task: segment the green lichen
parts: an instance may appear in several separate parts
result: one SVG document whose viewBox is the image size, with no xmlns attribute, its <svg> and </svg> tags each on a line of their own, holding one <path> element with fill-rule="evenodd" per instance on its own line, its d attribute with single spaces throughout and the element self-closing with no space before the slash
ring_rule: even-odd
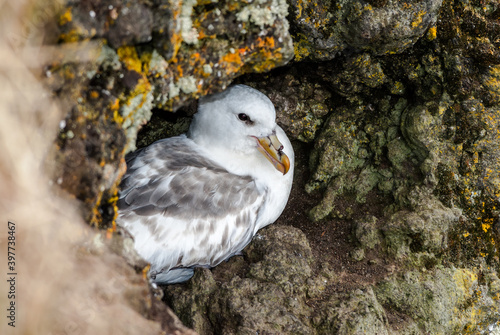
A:
<svg viewBox="0 0 500 335">
<path fill-rule="evenodd" d="M 375 216 L 367 216 L 359 219 L 355 221 L 354 228 L 354 235 L 356 239 L 360 244 L 363 249 L 372 249 L 381 243 L 382 239 L 381 231 L 379 229 L 380 224 Z"/>
<path fill-rule="evenodd" d="M 139 77 L 133 88 L 127 96 L 122 96 L 120 106 L 115 116 L 115 121 L 121 123 L 127 138 L 127 153 L 136 149 L 136 141 L 137 133 L 142 126 L 151 118 L 154 99 L 153 92 L 150 84 L 144 71 L 147 67 L 144 64 L 143 60 L 139 57 L 135 48 L 131 47 L 121 47 L 116 51 L 120 60 L 128 70 L 136 72 Z"/>
<path fill-rule="evenodd" d="M 480 283 L 478 275 L 484 271 L 476 269 L 446 268 L 440 267 L 428 273 L 421 273 L 417 271 L 408 271 L 400 277 L 387 280 L 378 285 L 375 289 L 375 293 L 379 301 L 386 307 L 408 316 L 425 332 L 436 334 L 460 333 L 465 334 L 477 334 L 484 330 L 496 320 L 491 320 L 491 316 L 498 312 L 498 303 L 495 299 L 495 293 L 496 278 L 486 283 Z"/>
<path fill-rule="evenodd" d="M 461 210 L 447 208 L 442 205 L 440 201 L 434 198 L 430 198 L 423 192 L 418 198 L 419 205 L 412 212 L 404 211 L 400 211 L 393 214 L 385 224 L 383 233 L 386 244 L 387 252 L 400 258 L 409 256 L 413 253 L 425 252 L 432 253 L 438 253 L 448 246 L 448 231 L 457 224 L 461 214 Z M 418 197 L 414 193 L 412 197 Z"/>
<path fill-rule="evenodd" d="M 115 50 L 106 45 L 102 45 L 101 51 L 96 61 L 99 64 L 103 64 L 101 65 L 105 68 L 110 68 L 116 71 L 120 70 L 122 67 L 122 65 L 118 56 Z"/>
<path fill-rule="evenodd" d="M 153 95 L 151 91 L 144 96 L 139 95 L 129 99 L 127 103 L 123 105 L 120 111 L 121 114 L 125 119 L 122 126 L 126 134 L 129 152 L 134 151 L 136 147 L 137 132 L 142 126 L 148 122 L 152 115 Z"/>
<path fill-rule="evenodd" d="M 165 58 L 160 55 L 157 50 L 153 50 L 151 54 L 151 57 L 149 62 L 147 65 L 150 72 L 155 75 L 165 75 L 166 73 L 165 71 L 168 66 L 168 62 L 165 59 Z"/>
<path fill-rule="evenodd" d="M 197 92 L 196 78 L 192 76 L 186 76 L 188 77 L 179 78 L 178 82 L 176 84 L 183 93 L 188 94 L 192 93 Z"/>
<path fill-rule="evenodd" d="M 413 152 L 408 146 L 405 141 L 400 138 L 395 138 L 387 144 L 387 151 L 388 149 L 387 155 L 393 167 L 397 170 L 403 172 L 405 169 L 405 165 L 402 163 L 408 162 L 413 156 Z"/>
<path fill-rule="evenodd" d="M 388 321 L 386 314 L 382 305 L 378 302 L 373 290 L 370 288 L 363 290 L 355 290 L 342 301 L 332 299 L 326 303 L 327 309 L 319 311 L 318 315 L 313 320 L 315 323 L 318 334 L 329 334 L 333 333 L 346 335 L 351 334 L 389 334 Z"/>
<path fill-rule="evenodd" d="M 193 8 L 196 6 L 197 2 L 196 0 L 183 0 L 182 3 L 180 16 L 178 20 L 178 24 L 180 25 L 180 30 L 183 42 L 190 44 L 197 44 L 199 35 L 197 30 L 193 26 L 193 18 L 192 20 Z"/>
<path fill-rule="evenodd" d="M 271 26 L 276 19 L 284 19 L 288 14 L 288 5 L 286 1 L 282 0 L 256 0 L 243 7 L 243 9 L 236 14 L 237 20 L 243 22 L 250 22 L 258 26 L 262 29 L 265 26 Z"/>
<path fill-rule="evenodd" d="M 331 178 L 341 175 L 344 171 L 351 171 L 362 166 L 365 161 L 363 157 L 358 157 L 358 152 L 361 147 L 364 139 L 357 136 L 358 130 L 354 122 L 345 119 L 338 115 L 333 115 L 327 120 L 325 129 L 320 136 L 316 143 L 315 151 L 311 154 L 311 162 L 315 170 L 312 180 L 307 184 L 306 189 L 309 192 L 325 185 Z"/>
</svg>

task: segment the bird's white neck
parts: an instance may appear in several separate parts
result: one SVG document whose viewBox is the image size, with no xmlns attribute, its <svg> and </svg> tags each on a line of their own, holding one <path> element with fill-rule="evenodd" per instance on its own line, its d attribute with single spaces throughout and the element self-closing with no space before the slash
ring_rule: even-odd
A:
<svg viewBox="0 0 500 335">
<path fill-rule="evenodd" d="M 242 176 L 250 176 L 255 180 L 259 187 L 265 187 L 270 181 L 283 176 L 282 173 L 275 169 L 273 165 L 258 151 L 253 152 L 248 154 L 244 153 L 232 152 L 229 157 L 228 154 L 227 149 L 224 148 L 210 147 L 210 158 L 215 161 L 223 167 L 230 173 Z"/>
<path fill-rule="evenodd" d="M 217 149 L 212 147 L 210 150 L 210 158 L 217 162 L 229 172 L 241 176 L 249 176 L 253 178 L 257 187 L 259 192 L 267 194 L 265 202 L 259 212 L 254 233 L 263 227 L 274 222 L 281 214 L 286 204 L 291 189 L 293 176 L 293 168 L 285 176 L 273 166 L 257 149 L 255 154 L 234 154 L 230 157 L 227 156 L 227 151 L 222 149 Z"/>
</svg>

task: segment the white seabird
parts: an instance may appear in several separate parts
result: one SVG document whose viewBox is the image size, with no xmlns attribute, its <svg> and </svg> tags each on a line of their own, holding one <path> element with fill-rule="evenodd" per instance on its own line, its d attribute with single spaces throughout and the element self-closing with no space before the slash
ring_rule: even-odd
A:
<svg viewBox="0 0 500 335">
<path fill-rule="evenodd" d="M 193 267 L 212 267 L 240 252 L 248 244 L 259 229 L 272 223 L 281 215 L 289 196 L 293 177 L 294 155 L 293 149 L 285 133 L 275 122 L 275 110 L 271 101 L 263 93 L 244 85 L 235 85 L 223 92 L 202 98 L 187 134 L 160 140 L 127 156 L 127 171 L 121 185 L 117 223 L 132 234 L 137 252 L 151 264 L 150 277 L 157 283 L 176 283 L 188 280 L 193 274 Z"/>
</svg>

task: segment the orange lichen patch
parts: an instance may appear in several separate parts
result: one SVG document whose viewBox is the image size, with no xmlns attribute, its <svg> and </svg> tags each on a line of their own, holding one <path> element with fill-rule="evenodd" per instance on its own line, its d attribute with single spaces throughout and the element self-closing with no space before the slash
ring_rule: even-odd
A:
<svg viewBox="0 0 500 335">
<path fill-rule="evenodd" d="M 214 39 L 218 36 L 215 34 L 210 34 L 210 32 L 207 33 L 207 29 L 201 25 L 201 22 L 206 22 L 212 20 L 208 17 L 210 17 L 211 12 L 203 12 L 197 18 L 193 20 L 193 26 L 198 32 L 198 40 L 207 39 Z M 199 6 L 199 1 L 198 4 Z"/>
<path fill-rule="evenodd" d="M 114 187 L 114 195 L 108 199 L 108 203 L 112 206 L 114 214 L 111 223 L 111 227 L 107 231 L 112 233 L 116 232 L 117 225 L 116 224 L 116 220 L 118 216 L 118 210 L 117 201 L 119 200 L 118 191 L 118 187 Z M 121 172 L 120 174 L 118 174 L 121 176 L 117 179 L 121 181 L 122 176 Z M 120 169 L 120 171 L 122 170 L 124 169 Z"/>
<path fill-rule="evenodd" d="M 132 46 L 125 46 L 118 48 L 117 53 L 119 58 L 122 63 L 124 63 L 127 68 L 127 69 L 137 71 L 135 72 L 141 73 L 142 71 L 142 63 L 138 56 L 136 49 Z"/>
<path fill-rule="evenodd" d="M 96 227 L 100 227 L 100 226 L 102 222 L 102 216 L 99 210 L 101 204 L 103 193 L 104 192 L 99 192 L 94 202 L 94 205 L 92 209 L 90 217 L 89 222 L 90 225 Z"/>
<path fill-rule="evenodd" d="M 245 55 L 249 50 L 249 48 L 247 47 L 243 47 L 245 48 L 240 48 L 238 49 L 238 53 L 241 55 Z"/>
<path fill-rule="evenodd" d="M 142 108 L 147 99 L 147 95 L 151 90 L 151 83 L 144 77 L 140 79 L 139 79 L 138 83 L 135 88 L 130 97 L 134 97 L 138 95 L 142 95 L 143 97 L 141 102 L 138 107 L 138 108 Z"/>
<path fill-rule="evenodd" d="M 108 228 L 106 231 L 106 239 L 110 240 L 111 238 L 112 240 L 113 234 L 115 232 L 116 228 L 115 226 L 115 229 L 111 228 Z"/>
<path fill-rule="evenodd" d="M 110 104 L 109 106 L 110 110 L 114 111 L 118 111 L 120 106 L 120 102 L 119 99 L 115 98 Z"/>
<path fill-rule="evenodd" d="M 95 99 L 97 99 L 99 96 L 99 92 L 98 92 L 94 90 L 93 89 L 90 93 L 90 98 Z"/>
<path fill-rule="evenodd" d="M 294 49 L 295 61 L 299 61 L 305 58 L 310 55 L 311 51 L 311 46 L 305 35 L 301 34 L 298 34 L 298 40 L 294 42 Z"/>
<path fill-rule="evenodd" d="M 220 66 L 225 70 L 228 75 L 236 73 L 241 69 L 244 64 L 239 54 L 237 53 L 231 53 L 230 51 L 230 53 L 223 55 L 219 61 Z"/>
<path fill-rule="evenodd" d="M 155 101 L 156 106 L 167 109 L 173 109 L 187 99 L 210 93 L 209 83 L 214 81 L 220 84 L 225 83 L 236 75 L 252 71 L 266 71 L 272 69 L 283 60 L 282 50 L 277 47 L 282 43 L 273 37 L 269 37 L 252 35 L 248 40 L 227 41 L 223 38 L 220 39 L 207 28 L 199 23 L 211 20 L 214 15 L 221 15 L 211 11 L 207 12 L 201 12 L 199 17 L 193 19 L 192 25 L 199 33 L 198 40 L 204 40 L 196 45 L 191 45 L 187 43 L 182 43 L 172 57 L 164 60 L 168 65 L 161 76 L 168 80 L 168 88 L 164 89 L 161 99 Z M 157 73 L 148 73 L 147 67 L 142 70 L 152 79 L 157 78 Z M 236 1 L 232 4 L 237 7 L 241 7 L 241 3 Z M 242 21 L 240 29 L 245 29 L 245 23 Z"/>
<path fill-rule="evenodd" d="M 227 63 L 233 63 L 239 65 L 243 64 L 242 63 L 242 61 L 240 55 L 236 53 L 228 53 L 221 58 L 221 61 Z"/>
<path fill-rule="evenodd" d="M 71 6 L 67 8 L 66 9 L 59 18 L 59 25 L 61 26 L 66 24 L 72 21 L 72 8 Z"/>
<path fill-rule="evenodd" d="M 207 64 L 207 60 L 198 52 L 192 53 L 189 59 L 188 62 L 190 66 L 193 70 L 193 74 L 198 78 L 206 78 L 210 76 L 210 73 L 206 72 L 203 66 Z M 202 85 L 199 81 L 197 85 L 198 91 L 202 90 L 201 89 Z"/>
<path fill-rule="evenodd" d="M 193 67 L 196 72 L 197 68 L 195 67 L 201 66 L 206 63 L 206 61 L 200 53 L 201 52 L 194 52 L 190 54 L 189 53 L 189 57 L 186 60 L 190 67 Z"/>
<path fill-rule="evenodd" d="M 265 37 L 265 41 L 264 45 L 269 48 L 273 48 L 274 50 L 275 46 L 275 39 L 272 37 Z"/>
<path fill-rule="evenodd" d="M 282 53 L 280 48 L 276 49 L 268 48 L 259 48 L 252 56 L 252 61 L 249 65 L 253 71 L 258 72 L 265 72 L 270 70 L 275 67 L 279 63 L 280 63 L 283 57 Z"/>
<path fill-rule="evenodd" d="M 199 30 L 198 33 L 198 38 L 199 40 L 204 39 L 214 39 L 218 36 L 217 35 L 213 34 L 210 35 L 206 34 L 204 30 Z"/>
<path fill-rule="evenodd" d="M 133 91 L 125 100 L 125 104 L 130 104 L 130 100 L 138 95 L 142 95 L 143 97 L 139 107 L 140 109 L 146 101 L 147 95 L 151 90 L 151 84 L 148 80 L 143 70 L 143 64 L 150 61 L 150 56 L 144 54 L 140 59 L 135 48 L 130 46 L 124 46 L 117 49 L 117 53 L 121 62 L 125 65 L 127 69 L 132 70 L 142 75 L 142 78 L 139 79 Z M 123 120 L 120 119 L 121 116 L 115 111 L 113 116 L 115 121 L 119 122 Z M 147 65 L 144 65 L 144 68 L 147 68 Z M 128 117 L 132 115 L 128 115 Z"/>
<path fill-rule="evenodd" d="M 113 115 L 113 119 L 116 123 L 121 124 L 124 122 L 124 119 L 119 112 L 118 108 L 117 110 L 114 110 Z"/>
<path fill-rule="evenodd" d="M 178 77 L 183 77 L 184 70 L 183 69 L 182 65 L 178 64 L 180 65 L 177 65 L 176 69 L 177 71 Z"/>
<path fill-rule="evenodd" d="M 252 69 L 256 71 L 257 72 L 266 72 L 276 67 L 276 64 L 282 60 L 282 54 L 278 52 L 274 53 L 270 53 L 272 55 L 268 59 L 266 55 L 269 54 L 269 53 L 264 53 L 263 58 L 267 60 L 258 63 L 252 66 Z"/>
<path fill-rule="evenodd" d="M 241 4 L 240 1 L 229 1 L 229 2 L 227 6 L 228 11 L 231 12 L 238 10 L 241 8 Z"/>
<path fill-rule="evenodd" d="M 227 69 L 226 72 L 230 73 L 241 70 L 245 73 L 251 70 L 258 72 L 262 72 L 267 71 L 275 67 L 277 63 L 281 62 L 283 56 L 280 48 L 276 48 L 276 40 L 272 37 L 267 37 L 263 38 L 259 37 L 249 46 L 236 50 L 225 55 L 221 59 L 220 64 Z"/>
<path fill-rule="evenodd" d="M 436 39 L 437 35 L 437 27 L 435 26 L 431 26 L 433 27 L 430 27 L 427 33 L 427 38 L 430 42 L 431 41 L 435 39 Z"/>
<path fill-rule="evenodd" d="M 413 28 L 417 28 L 418 27 L 422 24 L 423 20 L 423 16 L 427 13 L 425 11 L 421 10 L 417 13 L 417 14 L 416 18 L 412 21 L 411 25 Z"/>
<path fill-rule="evenodd" d="M 124 157 L 125 151 L 124 153 L 125 147 L 124 149 L 116 154 L 123 158 L 121 158 L 119 163 L 117 176 L 113 184 L 110 189 L 106 191 L 102 191 L 98 193 L 96 202 L 95 202 L 92 210 L 92 214 L 90 222 L 91 225 L 102 228 L 103 220 L 102 215 L 100 209 L 102 203 L 106 206 L 111 206 L 113 213 L 113 217 L 110 222 L 105 223 L 111 226 L 107 228 L 106 237 L 109 239 L 113 237 L 113 235 L 116 231 L 116 221 L 118 214 L 118 209 L 117 202 L 119 198 L 118 194 L 119 190 L 119 186 L 122 178 L 126 171 L 126 163 Z M 105 163 L 104 160 L 100 164 Z"/>
<path fill-rule="evenodd" d="M 173 53 L 172 58 L 176 57 L 180 49 L 183 40 L 180 31 L 176 29 L 170 38 L 170 42 L 173 47 Z M 176 2 L 170 9 L 171 9 L 172 17 L 172 22 L 180 22 L 180 16 L 182 9 Z"/>
<path fill-rule="evenodd" d="M 146 280 L 148 280 L 148 273 L 149 271 L 151 266 L 148 264 L 142 271 L 143 278 Z"/>
<path fill-rule="evenodd" d="M 152 57 L 152 53 L 150 52 L 143 52 L 140 57 L 140 60 L 142 65 L 142 69 L 144 73 L 149 73 L 150 69 L 149 70 L 149 65 L 151 61 Z"/>
<path fill-rule="evenodd" d="M 177 55 L 181 46 L 182 42 L 182 38 L 181 34 L 174 33 L 172 36 L 171 41 L 172 44 L 174 48 L 173 53 L 173 57 L 174 59 Z"/>
<path fill-rule="evenodd" d="M 274 48 L 275 46 L 275 42 L 273 37 L 265 37 L 264 39 L 260 37 L 255 41 L 257 42 L 256 45 L 258 48 Z"/>
</svg>

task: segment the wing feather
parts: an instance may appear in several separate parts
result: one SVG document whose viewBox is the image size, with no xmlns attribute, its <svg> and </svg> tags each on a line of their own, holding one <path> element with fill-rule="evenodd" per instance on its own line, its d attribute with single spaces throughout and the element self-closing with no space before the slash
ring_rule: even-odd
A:
<svg viewBox="0 0 500 335">
<path fill-rule="evenodd" d="M 214 162 L 203 153 L 199 151 L 192 141 L 184 136 L 180 136 L 159 141 L 126 157 L 128 171 L 122 180 L 117 223 L 129 230 L 134 237 L 136 248 L 142 256 L 152 264 L 152 271 L 159 273 L 175 268 L 198 266 L 214 266 L 233 255 L 239 253 L 252 239 L 258 212 L 265 196 L 257 188 L 253 179 L 249 177 L 233 175 Z"/>
<path fill-rule="evenodd" d="M 156 142 L 152 145 L 135 153 L 132 157 L 127 157 L 127 162 L 130 167 L 122 182 L 119 204 L 120 211 L 132 211 L 139 210 L 143 207 L 152 205 L 156 207 L 159 212 L 167 211 L 172 215 L 199 217 L 206 214 L 208 209 L 210 214 L 214 216 L 225 215 L 232 212 L 239 211 L 245 206 L 254 202 L 261 195 L 257 189 L 252 178 L 245 176 L 238 176 L 230 173 L 197 151 L 189 139 L 182 137 L 175 137 Z"/>
</svg>

